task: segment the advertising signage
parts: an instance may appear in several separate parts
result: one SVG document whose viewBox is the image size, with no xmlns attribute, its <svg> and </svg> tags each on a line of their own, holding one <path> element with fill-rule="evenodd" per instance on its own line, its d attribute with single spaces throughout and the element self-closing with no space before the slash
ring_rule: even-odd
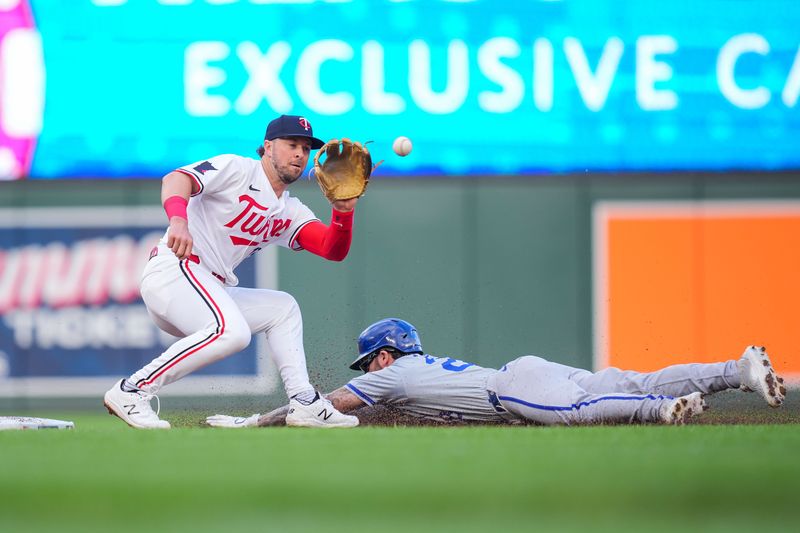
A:
<svg viewBox="0 0 800 533">
<path fill-rule="evenodd" d="M 306 116 L 320 138 L 349 137 L 371 143 L 376 159 L 386 159 L 382 174 L 485 175 L 600 171 L 774 169 L 799 169 L 800 108 L 800 3 L 793 0 L 743 1 L 445 1 L 90 0 L 8 0 L 0 3 L 0 175 L 4 178 L 159 177 L 175 167 L 222 153 L 255 154 L 267 122 L 281 112 Z M 415 149 L 409 157 L 396 158 L 389 147 L 398 135 L 411 137 Z"/>
<path fill-rule="evenodd" d="M 99 396 L 115 381 L 152 360 L 177 340 L 155 327 L 138 291 L 140 276 L 151 250 L 164 233 L 162 209 L 149 207 L 107 208 L 0 208 L 0 398 L 12 396 Z M 197 371 L 170 389 L 174 394 L 204 394 L 211 390 L 223 394 L 266 394 L 276 389 L 277 374 L 269 362 L 267 340 L 260 335 L 242 352 Z M 276 286 L 277 255 L 267 251 L 242 265 L 237 272 L 243 285 L 272 288 Z"/>
</svg>

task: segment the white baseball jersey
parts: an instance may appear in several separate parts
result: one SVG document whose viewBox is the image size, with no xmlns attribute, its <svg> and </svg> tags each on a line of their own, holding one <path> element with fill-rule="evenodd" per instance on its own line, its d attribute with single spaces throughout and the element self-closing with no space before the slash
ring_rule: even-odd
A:
<svg viewBox="0 0 800 533">
<path fill-rule="evenodd" d="M 393 364 L 379 371 L 367 373 L 350 381 L 345 387 L 369 405 L 384 404 L 420 417 L 443 421 L 461 420 L 498 422 L 503 420 L 490 402 L 486 386 L 487 380 L 498 371 L 450 358 L 442 358 L 426 355 L 410 354 L 397 359 Z"/>
<path fill-rule="evenodd" d="M 247 257 L 268 245 L 278 245 L 297 250 L 302 248 L 295 242 L 299 230 L 308 223 L 317 220 L 313 212 L 298 199 L 290 196 L 288 191 L 277 197 L 263 170 L 260 160 L 229 154 L 224 154 L 176 169 L 191 177 L 199 190 L 190 197 L 187 210 L 189 229 L 193 239 L 193 252 L 206 268 L 224 278 L 226 285 L 233 286 L 239 284 L 233 270 Z M 167 243 L 168 231 L 162 240 L 162 245 Z"/>
</svg>

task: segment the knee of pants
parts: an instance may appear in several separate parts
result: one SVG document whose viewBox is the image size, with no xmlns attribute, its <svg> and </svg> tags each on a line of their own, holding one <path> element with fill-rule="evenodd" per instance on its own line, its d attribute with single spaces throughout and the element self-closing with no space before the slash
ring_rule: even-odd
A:
<svg viewBox="0 0 800 533">
<path fill-rule="evenodd" d="M 284 311 L 283 318 L 296 317 L 300 317 L 300 309 L 298 304 L 294 297 L 289 293 L 278 291 L 276 295 L 277 306 Z"/>
<path fill-rule="evenodd" d="M 242 320 L 233 322 L 227 324 L 219 340 L 223 343 L 225 353 L 222 357 L 239 352 L 248 347 L 251 341 L 251 334 L 248 324 Z"/>
<path fill-rule="evenodd" d="M 525 408 L 508 403 L 503 403 L 509 412 L 521 418 L 543 425 L 569 425 L 574 422 L 573 412 L 567 411 L 549 410 Z"/>
</svg>

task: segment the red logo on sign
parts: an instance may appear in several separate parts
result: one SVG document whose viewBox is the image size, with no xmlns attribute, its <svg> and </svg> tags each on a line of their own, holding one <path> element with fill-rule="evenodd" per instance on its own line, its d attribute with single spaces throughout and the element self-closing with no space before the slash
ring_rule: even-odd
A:
<svg viewBox="0 0 800 533">
<path fill-rule="evenodd" d="M 299 124 L 307 131 L 311 129 L 311 125 L 305 117 L 300 117 L 299 120 Z"/>
</svg>

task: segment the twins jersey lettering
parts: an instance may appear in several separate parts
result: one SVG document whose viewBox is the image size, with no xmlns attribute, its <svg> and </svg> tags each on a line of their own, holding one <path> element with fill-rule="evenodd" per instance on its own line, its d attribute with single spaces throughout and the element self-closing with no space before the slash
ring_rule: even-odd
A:
<svg viewBox="0 0 800 533">
<path fill-rule="evenodd" d="M 381 404 L 393 407 L 413 415 L 436 420 L 502 421 L 502 419 L 489 401 L 486 386 L 488 378 L 499 371 L 453 359 L 436 357 L 428 355 L 410 354 L 397 359 L 393 364 L 381 370 L 365 374 L 351 380 L 345 387 L 369 405 Z"/>
<path fill-rule="evenodd" d="M 263 170 L 260 160 L 229 154 L 224 154 L 180 168 L 176 170 L 190 176 L 199 190 L 190 198 L 187 210 L 190 232 L 193 237 L 193 253 L 198 256 L 205 267 L 225 278 L 226 285 L 235 286 L 239 282 L 233 271 L 244 259 L 268 245 L 277 245 L 297 250 L 302 248 L 295 242 L 299 230 L 308 223 L 317 220 L 313 212 L 298 199 L 290 196 L 288 191 L 277 197 Z M 168 238 L 168 231 L 160 242 L 165 246 Z"/>
</svg>

